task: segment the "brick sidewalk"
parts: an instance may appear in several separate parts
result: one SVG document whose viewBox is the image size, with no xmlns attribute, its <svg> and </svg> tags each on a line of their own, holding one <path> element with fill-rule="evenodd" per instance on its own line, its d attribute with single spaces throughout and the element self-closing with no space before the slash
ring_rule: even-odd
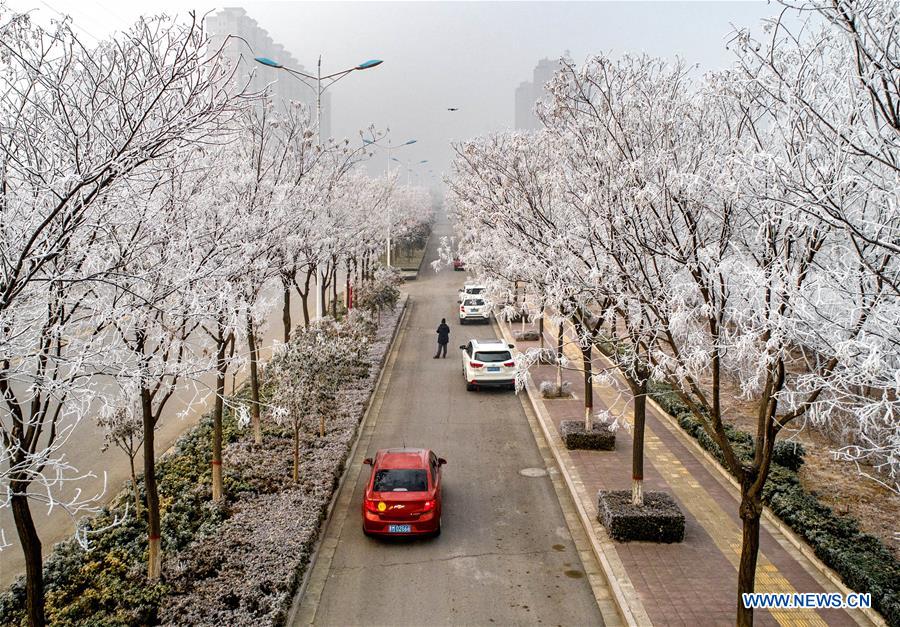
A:
<svg viewBox="0 0 900 627">
<path fill-rule="evenodd" d="M 685 539 L 680 544 L 612 543 L 598 524 L 593 525 L 607 549 L 615 552 L 652 623 L 656 625 L 725 625 L 734 623 L 737 588 L 737 572 L 741 547 L 741 522 L 738 516 L 739 494 L 691 445 L 680 430 L 648 403 L 645 436 L 645 491 L 665 491 L 676 499 L 686 518 Z M 763 518 L 756 582 L 757 592 L 838 592 L 837 588 L 771 524 Z M 616 451 L 566 451 L 557 437 L 560 453 L 577 487 L 577 497 L 591 517 L 597 518 L 597 490 L 630 490 L 632 439 L 627 429 L 617 431 Z M 862 612 L 849 613 L 841 610 L 795 610 L 773 611 L 756 610 L 755 623 L 761 625 L 842 625 L 871 624 Z M 583 420 L 583 375 L 576 371 L 563 371 L 563 379 L 571 382 L 577 399 L 535 400 L 539 414 L 557 428 L 561 420 Z M 594 384 L 594 412 L 610 409 L 614 415 L 625 415 L 631 423 L 630 393 L 623 384 L 619 389 Z M 556 381 L 556 369 L 552 366 L 535 366 L 530 371 L 536 390 L 542 381 Z M 580 364 L 580 353 L 569 345 L 565 354 L 572 362 Z M 517 347 L 523 351 L 539 343 L 516 341 Z M 548 336 L 547 345 L 554 346 L 554 339 Z M 512 330 L 520 330 L 518 322 Z"/>
</svg>

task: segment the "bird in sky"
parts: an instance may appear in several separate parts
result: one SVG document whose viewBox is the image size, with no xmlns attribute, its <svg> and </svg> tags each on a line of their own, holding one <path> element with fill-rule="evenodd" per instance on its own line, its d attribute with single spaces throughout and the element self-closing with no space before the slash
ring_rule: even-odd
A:
<svg viewBox="0 0 900 627">
<path fill-rule="evenodd" d="M 448 111 L 454 112 L 460 110 L 456 107 L 448 107 Z"/>
</svg>

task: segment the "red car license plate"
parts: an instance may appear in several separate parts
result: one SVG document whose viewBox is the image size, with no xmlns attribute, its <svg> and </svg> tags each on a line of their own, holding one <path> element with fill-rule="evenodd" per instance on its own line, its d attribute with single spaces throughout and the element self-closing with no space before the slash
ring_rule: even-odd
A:
<svg viewBox="0 0 900 627">
<path fill-rule="evenodd" d="M 411 533 L 411 525 L 407 524 L 389 524 L 388 529 L 389 533 Z"/>
</svg>

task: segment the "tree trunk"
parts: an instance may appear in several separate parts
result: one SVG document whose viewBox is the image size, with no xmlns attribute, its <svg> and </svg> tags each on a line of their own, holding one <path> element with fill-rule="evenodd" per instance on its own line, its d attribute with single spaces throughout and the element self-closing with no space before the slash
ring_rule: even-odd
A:
<svg viewBox="0 0 900 627">
<path fill-rule="evenodd" d="M 643 465 L 644 439 L 646 411 L 647 382 L 645 378 L 641 384 L 633 388 L 634 396 L 633 400 L 634 426 L 632 460 L 633 471 L 632 496 L 632 503 L 637 506 L 643 506 L 643 482 L 644 478 Z"/>
<path fill-rule="evenodd" d="M 148 579 L 155 581 L 160 577 L 161 571 L 160 514 L 158 492 L 155 475 L 155 420 L 153 415 L 150 390 L 143 386 L 140 393 L 142 406 L 143 434 L 144 476 L 148 517 Z"/>
<path fill-rule="evenodd" d="M 593 408 L 592 371 L 591 348 L 590 343 L 587 343 L 582 349 L 582 354 L 584 381 L 584 397 L 585 419 L 585 430 L 588 434 L 593 430 L 593 422 L 592 418 Z"/>
<path fill-rule="evenodd" d="M 299 483 L 299 427 L 296 421 L 293 424 L 293 464 L 292 479 L 295 484 Z"/>
<path fill-rule="evenodd" d="M 320 286 L 319 292 L 322 305 L 322 310 L 323 317 L 327 311 L 328 295 L 328 289 L 330 282 L 328 279 L 329 274 L 322 273 L 320 277 Z"/>
<path fill-rule="evenodd" d="M 538 326 L 540 346 L 540 350 L 543 351 L 545 347 L 544 332 L 544 308 L 542 305 L 541 309 L 540 316 L 538 320 Z"/>
<path fill-rule="evenodd" d="M 258 355 L 254 330 L 251 318 L 248 315 L 247 324 L 248 343 L 250 355 L 250 374 L 251 396 L 251 422 L 253 430 L 255 444 L 262 444 L 262 439 L 260 417 L 258 367 Z"/>
<path fill-rule="evenodd" d="M 135 517 L 140 519 L 141 513 L 141 501 L 136 476 L 134 454 L 130 454 L 129 456 L 131 480 L 132 482 L 135 511 Z"/>
<path fill-rule="evenodd" d="M 212 485 L 212 500 L 215 502 L 222 501 L 224 494 L 222 468 L 222 425 L 225 389 L 225 381 L 227 368 L 226 351 L 229 338 L 224 338 L 224 329 L 220 320 L 217 339 L 216 372 L 216 393 L 213 416 L 212 459 L 211 463 Z"/>
<path fill-rule="evenodd" d="M 562 389 L 562 362 L 564 338 L 564 321 L 560 320 L 557 338 L 557 390 L 561 395 Z"/>
<path fill-rule="evenodd" d="M 24 554 L 26 569 L 26 603 L 28 620 L 31 626 L 42 627 L 46 624 L 44 613 L 44 589 L 42 571 L 42 553 L 41 542 L 35 527 L 26 493 L 28 485 L 23 485 L 17 482 L 12 488 L 13 492 L 10 501 L 18 535 Z"/>
<path fill-rule="evenodd" d="M 350 297 L 351 273 L 351 260 L 347 258 L 346 265 L 345 287 L 344 298 L 345 306 L 348 312 L 351 306 Z"/>
<path fill-rule="evenodd" d="M 282 312 L 283 332 L 284 344 L 289 342 L 292 328 L 291 311 L 291 286 L 290 282 L 286 277 L 282 276 L 283 296 L 283 308 Z"/>
<path fill-rule="evenodd" d="M 744 608 L 742 594 L 753 592 L 755 587 L 755 577 L 759 546 L 760 519 L 762 505 L 755 497 L 746 495 L 746 485 L 743 490 L 742 502 L 739 510 L 743 525 L 743 536 L 738 578 L 738 591 L 736 624 L 740 627 L 751 627 L 753 623 L 753 608 Z"/>
<path fill-rule="evenodd" d="M 337 259 L 333 260 L 332 273 L 332 317 L 337 318 L 338 293 L 337 282 Z"/>
<path fill-rule="evenodd" d="M 310 285 L 312 274 L 312 270 L 308 270 L 306 274 L 305 283 L 305 290 L 300 293 L 302 304 L 304 323 L 304 327 L 308 327 L 310 322 L 309 306 L 308 299 L 309 301 Z"/>
</svg>

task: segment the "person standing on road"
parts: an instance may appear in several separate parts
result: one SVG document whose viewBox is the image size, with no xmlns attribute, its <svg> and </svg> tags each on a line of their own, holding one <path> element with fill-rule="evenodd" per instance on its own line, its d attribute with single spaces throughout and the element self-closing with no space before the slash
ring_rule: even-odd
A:
<svg viewBox="0 0 900 627">
<path fill-rule="evenodd" d="M 443 358 L 446 358 L 447 352 L 447 347 L 449 340 L 450 328 L 446 323 L 446 319 L 442 318 L 440 325 L 438 327 L 436 332 L 438 336 L 438 347 L 436 355 L 434 357 L 435 360 L 442 354 Z"/>
</svg>

